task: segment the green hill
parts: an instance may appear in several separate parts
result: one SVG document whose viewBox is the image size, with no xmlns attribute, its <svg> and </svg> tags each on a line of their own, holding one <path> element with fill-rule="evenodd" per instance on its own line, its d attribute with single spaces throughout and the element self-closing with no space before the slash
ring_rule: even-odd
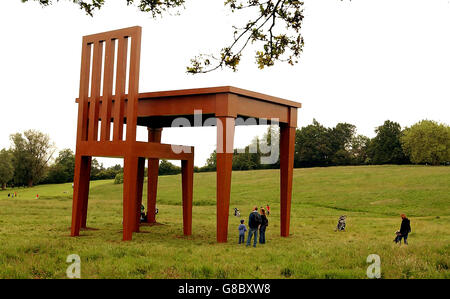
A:
<svg viewBox="0 0 450 299">
<path fill-rule="evenodd" d="M 91 181 L 88 226 L 99 230 L 83 231 L 79 238 L 69 238 L 72 190 L 71 184 L 49 185 L 0 191 L 0 278 L 64 278 L 67 267 L 66 258 L 70 253 L 81 256 L 82 278 L 354 278 L 366 278 L 366 259 L 369 254 L 378 254 L 381 258 L 382 277 L 387 278 L 449 278 L 450 252 L 450 167 L 402 166 L 359 166 L 300 169 L 294 169 L 294 176 L 290 238 L 279 237 L 279 172 L 275 170 L 233 172 L 232 191 L 230 209 L 237 207 L 246 221 L 252 206 L 272 206 L 266 236 L 267 244 L 252 248 L 238 245 L 237 227 L 240 219 L 230 215 L 228 244 L 215 243 L 215 173 L 195 173 L 193 221 L 193 235 L 187 238 L 182 235 L 181 192 L 181 176 L 163 176 L 159 178 L 158 201 L 159 212 L 157 219 L 162 225 L 142 228 L 143 233 L 135 234 L 132 242 L 121 242 L 122 185 L 114 185 L 112 181 Z M 394 232 L 400 227 L 400 213 L 405 213 L 411 220 L 412 232 L 409 238 L 409 246 L 393 244 Z M 338 216 L 347 215 L 347 232 L 341 233 L 334 232 Z M 12 191 L 19 195 L 13 199 L 6 195 Z"/>
</svg>

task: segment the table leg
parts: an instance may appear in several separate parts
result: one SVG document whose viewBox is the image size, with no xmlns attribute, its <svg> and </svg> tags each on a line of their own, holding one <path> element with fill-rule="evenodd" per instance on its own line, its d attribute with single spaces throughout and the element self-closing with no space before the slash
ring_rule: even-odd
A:
<svg viewBox="0 0 450 299">
<path fill-rule="evenodd" d="M 285 124 L 280 124 L 280 206 L 281 236 L 289 236 L 290 217 L 292 192 L 293 170 L 294 159 L 295 141 L 295 134 L 296 128 Z"/>
<path fill-rule="evenodd" d="M 217 242 L 227 242 L 230 194 L 231 188 L 232 161 L 233 157 L 233 146 L 235 126 L 235 118 L 231 117 L 217 117 L 217 161 L 216 165 L 217 169 L 217 191 L 216 195 L 217 201 Z"/>
<path fill-rule="evenodd" d="M 192 235 L 192 215 L 193 193 L 193 183 L 194 167 L 194 163 L 193 158 L 189 160 L 182 160 L 182 192 L 183 214 L 183 229 L 184 235 Z"/>
</svg>

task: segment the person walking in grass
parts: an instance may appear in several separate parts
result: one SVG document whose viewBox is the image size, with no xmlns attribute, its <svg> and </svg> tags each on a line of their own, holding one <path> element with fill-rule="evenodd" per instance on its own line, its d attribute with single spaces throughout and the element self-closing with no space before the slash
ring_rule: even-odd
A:
<svg viewBox="0 0 450 299">
<path fill-rule="evenodd" d="M 401 240 L 403 237 L 404 243 L 405 245 L 409 245 L 407 241 L 408 235 L 411 231 L 410 220 L 405 216 L 407 215 L 403 214 L 401 215 L 402 221 L 399 233 L 394 241 L 401 244 Z"/>
<path fill-rule="evenodd" d="M 261 244 L 265 244 L 265 232 L 268 225 L 268 220 L 264 209 L 262 209 L 260 210 L 261 216 L 261 224 L 259 230 L 259 243 Z"/>
<path fill-rule="evenodd" d="M 239 232 L 239 244 L 244 243 L 245 241 L 245 233 L 247 230 L 247 229 L 244 223 L 244 219 L 240 220 L 240 224 L 238 228 Z"/>
<path fill-rule="evenodd" d="M 259 213 L 258 212 L 258 207 L 254 205 L 253 211 L 250 213 L 249 218 L 248 227 L 249 225 L 249 231 L 246 246 L 250 246 L 252 236 L 254 236 L 254 240 L 253 247 L 256 247 L 257 239 L 257 235 L 259 226 L 261 223 L 261 217 Z"/>
</svg>

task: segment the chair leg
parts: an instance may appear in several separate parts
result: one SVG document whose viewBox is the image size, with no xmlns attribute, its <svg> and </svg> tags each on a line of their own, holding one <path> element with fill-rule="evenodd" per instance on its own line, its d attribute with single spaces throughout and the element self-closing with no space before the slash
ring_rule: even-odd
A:
<svg viewBox="0 0 450 299">
<path fill-rule="evenodd" d="M 159 159 L 148 159 L 148 173 L 147 178 L 148 176 L 147 193 L 147 223 L 156 223 L 156 207 L 157 189 L 158 179 L 159 163 Z M 162 128 L 154 128 L 148 127 L 148 141 L 153 142 L 160 143 L 162 134 Z"/>
<path fill-rule="evenodd" d="M 293 174 L 294 155 L 295 141 L 295 128 L 284 125 L 280 125 L 280 222 L 281 236 L 285 237 L 289 236 L 291 203 Z"/>
<path fill-rule="evenodd" d="M 218 117 L 217 130 L 217 169 L 216 178 L 217 185 L 216 189 L 217 207 L 217 242 L 227 242 L 228 225 L 231 184 L 233 149 L 233 144 L 235 124 L 235 119 L 227 117 Z"/>
<path fill-rule="evenodd" d="M 91 157 L 86 156 L 76 155 L 75 160 L 74 184 L 73 193 L 72 219 L 71 230 L 71 236 L 79 236 L 79 232 L 81 227 L 84 207 L 86 207 L 87 212 L 87 197 L 89 188 L 90 174 L 90 165 Z"/>
<path fill-rule="evenodd" d="M 148 159 L 148 174 L 147 197 L 147 223 L 156 223 L 156 207 L 157 189 L 158 179 L 159 163 L 159 159 Z"/>
<path fill-rule="evenodd" d="M 136 214 L 138 186 L 138 157 L 132 157 L 128 156 L 124 158 L 124 175 L 123 198 L 123 241 L 131 240 L 133 231 L 135 231 L 136 223 Z"/>
<path fill-rule="evenodd" d="M 144 181 L 145 163 L 145 158 L 138 158 L 138 162 L 137 189 L 137 198 L 136 215 L 135 213 L 136 218 L 136 222 L 134 230 L 134 232 L 139 232 L 140 220 L 140 214 L 142 202 L 143 186 Z"/>
<path fill-rule="evenodd" d="M 192 235 L 192 215 L 193 193 L 193 181 L 194 167 L 194 163 L 193 158 L 189 160 L 182 160 L 182 191 L 183 213 L 183 227 L 184 235 Z"/>
<path fill-rule="evenodd" d="M 81 224 L 81 228 L 86 228 L 87 226 L 87 214 L 88 208 L 89 188 L 89 182 L 91 170 L 91 165 L 92 157 L 87 157 L 88 159 L 88 164 L 86 170 L 86 172 L 83 179 L 88 179 L 88 183 L 87 184 L 83 184 L 83 189 L 81 189 L 83 201 L 82 214 Z"/>
</svg>

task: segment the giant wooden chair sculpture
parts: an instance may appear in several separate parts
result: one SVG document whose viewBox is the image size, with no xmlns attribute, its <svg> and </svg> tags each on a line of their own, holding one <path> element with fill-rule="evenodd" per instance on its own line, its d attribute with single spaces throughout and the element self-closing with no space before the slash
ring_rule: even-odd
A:
<svg viewBox="0 0 450 299">
<path fill-rule="evenodd" d="M 123 240 L 131 240 L 133 232 L 139 231 L 139 215 L 144 175 L 145 158 L 148 158 L 153 170 L 159 158 L 182 160 L 182 186 L 183 218 L 184 234 L 190 235 L 192 222 L 193 166 L 193 147 L 179 147 L 176 154 L 171 145 L 160 143 L 153 129 L 149 128 L 149 142 L 136 142 L 136 134 L 138 122 L 138 95 L 141 37 L 141 27 L 132 27 L 83 37 L 80 82 L 75 170 L 73 200 L 71 235 L 78 236 L 81 228 L 86 226 L 89 186 L 90 169 L 92 156 L 113 157 L 124 157 L 123 212 Z M 128 92 L 126 90 L 128 80 Z M 126 123 L 126 131 L 123 130 Z"/>
</svg>

